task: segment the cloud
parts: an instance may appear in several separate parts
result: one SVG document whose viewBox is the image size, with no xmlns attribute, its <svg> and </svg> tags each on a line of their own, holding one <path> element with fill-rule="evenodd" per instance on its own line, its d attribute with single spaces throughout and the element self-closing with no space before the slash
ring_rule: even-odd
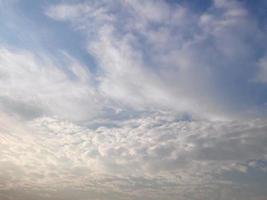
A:
<svg viewBox="0 0 267 200">
<path fill-rule="evenodd" d="M 158 113 L 133 120 L 128 120 L 118 123 L 115 128 L 102 127 L 92 129 L 69 122 L 53 118 L 38 118 L 24 125 L 7 116 L 1 117 L 1 123 L 6 125 L 1 130 L 1 150 L 2 154 L 1 161 L 1 190 L 6 191 L 16 188 L 18 191 L 23 188 L 30 191 L 35 189 L 53 194 L 54 190 L 60 191 L 71 187 L 78 193 L 79 189 L 86 192 L 99 193 L 103 195 L 100 199 L 105 199 L 105 191 L 122 194 L 131 199 L 137 199 L 143 197 L 158 199 L 164 194 L 167 199 L 178 193 L 184 200 L 188 194 L 193 200 L 195 191 L 203 192 L 203 196 L 207 188 L 218 188 L 210 191 L 208 199 L 213 199 L 214 195 L 221 195 L 221 199 L 228 199 L 227 191 L 234 192 L 234 187 L 246 188 L 239 184 L 240 177 L 245 180 L 245 184 L 253 188 L 256 183 L 246 178 L 251 171 L 244 170 L 255 168 L 262 176 L 266 176 L 266 157 L 267 153 L 266 144 L 266 120 L 255 120 L 244 122 L 230 122 L 178 121 L 171 115 L 166 115 Z M 259 186 L 259 195 L 264 193 L 264 186 Z M 256 195 L 256 190 L 250 188 L 249 192 Z M 245 194 L 245 190 L 239 194 L 238 198 Z M 255 160 L 256 157 L 264 161 Z"/>
<path fill-rule="evenodd" d="M 186 113 L 196 118 L 204 118 L 212 120 L 257 117 L 263 115 L 258 110 L 263 106 L 266 100 L 264 95 L 265 87 L 259 84 L 255 79 L 264 82 L 264 59 L 259 52 L 252 49 L 260 49 L 265 50 L 264 43 L 266 37 L 263 31 L 257 24 L 257 20 L 246 8 L 241 2 L 231 1 L 215 1 L 205 10 L 201 12 L 196 12 L 186 4 L 171 4 L 164 1 L 147 1 L 144 5 L 139 1 L 119 1 L 113 4 L 107 1 L 94 1 L 86 3 L 63 3 L 48 7 L 45 11 L 46 15 L 55 20 L 69 22 L 75 31 L 81 31 L 87 38 L 84 44 L 88 55 L 94 59 L 95 72 L 89 72 L 90 66 L 86 66 L 68 53 L 50 56 L 45 53 L 33 53 L 29 51 L 8 48 L 3 46 L 1 52 L 2 60 L 0 77 L 6 90 L 10 90 L 10 74 L 14 72 L 3 65 L 14 65 L 18 80 L 24 77 L 21 84 L 13 84 L 12 94 L 1 96 L 2 111 L 18 113 L 26 118 L 32 118 L 42 115 L 57 115 L 66 118 L 84 121 L 91 119 L 96 115 L 107 115 L 112 110 L 114 118 L 118 110 L 127 110 L 137 112 L 148 112 L 158 110 L 171 110 L 176 113 Z M 35 72 L 19 72 L 25 64 L 36 68 Z M 26 92 L 21 87 L 34 88 Z M 43 80 L 36 80 L 38 76 L 43 76 Z M 76 117 L 69 113 L 80 113 Z M 38 72 L 42 67 L 44 72 Z M 253 90 L 259 91 L 254 95 Z M 46 86 L 51 83 L 51 87 Z"/>
<path fill-rule="evenodd" d="M 0 199 L 39 199 L 48 200 L 59 199 L 149 199 L 197 199 L 214 200 L 242 199 L 246 200 L 263 199 L 266 195 L 267 126 L 266 119 L 266 34 L 257 17 L 241 1 L 227 0 L 215 0 L 200 8 L 196 8 L 189 3 L 155 0 L 139 1 L 128 0 L 112 2 L 105 0 L 93 1 L 79 3 L 65 2 L 41 6 L 43 13 L 30 20 L 36 20 L 37 27 L 44 24 L 53 29 L 55 25 L 62 28 L 61 33 L 68 30 L 82 35 L 84 40 L 80 43 L 81 38 L 75 38 L 76 34 L 72 34 L 75 45 L 68 45 L 70 49 L 61 49 L 47 38 L 56 49 L 52 51 L 34 44 L 31 49 L 0 42 Z M 9 19 L 3 24 L 21 27 L 29 22 L 25 19 L 16 21 L 19 17 L 13 11 Z M 76 56 L 81 50 L 90 61 L 86 63 Z M 30 36 L 43 44 L 37 33 Z M 16 11 L 22 6 L 14 1 L 17 6 Z M 24 34 L 33 30 L 25 28 Z M 79 49 L 74 56 L 75 49 L 78 45 Z"/>
<path fill-rule="evenodd" d="M 88 53 L 96 59 L 100 71 L 99 88 L 106 96 L 131 107 L 142 109 L 171 109 L 181 112 L 188 112 L 196 116 L 217 119 L 222 119 L 248 115 L 248 110 L 252 109 L 255 102 L 251 101 L 251 94 L 242 86 L 251 87 L 257 87 L 256 83 L 251 83 L 257 74 L 258 68 L 259 53 L 253 49 L 264 48 L 263 44 L 266 39 L 264 32 L 257 26 L 257 20 L 245 7 L 241 2 L 231 1 L 216 1 L 204 12 L 197 13 L 184 5 L 172 4 L 162 1 L 147 1 L 143 4 L 139 1 L 118 1 L 115 6 L 106 1 L 99 2 L 93 1 L 85 4 L 69 4 L 65 3 L 50 7 L 46 12 L 48 16 L 56 20 L 70 22 L 74 28 L 77 28 L 86 33 L 88 38 L 87 43 Z M 240 95 L 245 98 L 239 99 Z"/>
<path fill-rule="evenodd" d="M 266 83 L 267 79 L 267 56 L 264 57 L 259 60 L 258 66 L 259 64 L 259 70 L 260 68 L 258 75 L 255 79 L 256 81 L 260 81 L 261 82 Z"/>
<path fill-rule="evenodd" d="M 89 70 L 79 62 L 65 53 L 61 55 L 62 58 L 57 60 L 40 53 L 36 54 L 28 51 L 2 47 L 0 50 L 0 72 L 1 76 L 0 80 L 1 84 L 1 89 L 0 106 L 2 111 L 19 116 L 26 119 L 49 115 L 53 115 L 75 120 L 84 120 L 90 118 L 90 116 L 95 116 L 96 110 L 101 108 L 96 103 L 99 97 L 95 94 L 95 90 L 92 86 L 91 75 Z M 64 64 L 64 68 L 60 67 Z"/>
</svg>

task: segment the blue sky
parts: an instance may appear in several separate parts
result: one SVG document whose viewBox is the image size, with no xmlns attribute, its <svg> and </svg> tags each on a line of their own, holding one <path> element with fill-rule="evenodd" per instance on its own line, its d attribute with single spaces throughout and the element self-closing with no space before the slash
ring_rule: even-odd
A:
<svg viewBox="0 0 267 200">
<path fill-rule="evenodd" d="M 0 0 L 0 172 L 0 199 L 42 199 L 46 200 L 67 199 L 180 199 L 221 199 L 261 200 L 266 199 L 267 123 L 267 5 L 265 1 L 231 0 L 139 0 L 109 0 L 68 1 Z"/>
</svg>

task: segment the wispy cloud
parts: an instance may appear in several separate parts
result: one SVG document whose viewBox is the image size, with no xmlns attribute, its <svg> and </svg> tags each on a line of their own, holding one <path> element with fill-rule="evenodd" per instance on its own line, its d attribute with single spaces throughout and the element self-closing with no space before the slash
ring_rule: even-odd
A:
<svg viewBox="0 0 267 200">
<path fill-rule="evenodd" d="M 144 4 L 138 1 L 127 1 L 114 3 L 94 2 L 74 5 L 70 4 L 62 4 L 50 7 L 46 14 L 54 19 L 71 22 L 72 26 L 85 32 L 88 36 L 87 46 L 89 54 L 94 56 L 101 70 L 101 77 L 100 88 L 106 95 L 122 102 L 139 108 L 143 106 L 148 107 L 158 106 L 201 115 L 211 115 L 207 117 L 222 118 L 238 114 L 244 107 L 248 108 L 249 99 L 235 100 L 240 96 L 249 95 L 246 90 L 242 89 L 242 85 L 251 85 L 249 87 L 257 87 L 249 82 L 255 78 L 258 69 L 257 64 L 259 60 L 258 53 L 253 49 L 264 48 L 263 43 L 266 39 L 265 35 L 257 25 L 256 20 L 245 8 L 240 2 L 232 1 L 216 1 L 205 13 L 195 13 L 188 8 L 177 4 L 171 5 L 163 1 L 148 1 Z"/>
<path fill-rule="evenodd" d="M 194 1 L 134 0 L 102 1 L 49 1 L 44 3 L 16 1 L 8 2 L 0 0 L 0 53 L 0 199 L 26 200 L 31 199 L 51 200 L 114 199 L 158 199 L 245 200 L 262 200 L 267 196 L 265 189 L 267 185 L 266 95 L 267 87 L 266 30 L 263 23 L 248 5 L 247 1 L 225 0 L 210 0 L 200 5 Z M 28 7 L 29 3 L 33 5 L 32 10 Z"/>
<path fill-rule="evenodd" d="M 64 62 L 55 58 L 26 51 L 10 48 L 6 48 L 2 47 L 0 51 L 1 93 L 0 102 L 2 111 L 25 118 L 33 118 L 48 115 L 53 115 L 75 120 L 83 120 L 91 116 L 95 115 L 98 109 L 97 102 L 98 97 L 92 84 L 90 72 L 78 61 L 63 52 L 60 59 L 64 59 Z"/>
</svg>

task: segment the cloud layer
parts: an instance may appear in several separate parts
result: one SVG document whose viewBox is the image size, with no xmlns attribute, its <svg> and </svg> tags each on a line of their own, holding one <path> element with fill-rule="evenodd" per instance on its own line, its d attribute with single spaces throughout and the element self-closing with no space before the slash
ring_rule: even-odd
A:
<svg viewBox="0 0 267 200">
<path fill-rule="evenodd" d="M 197 199 L 200 194 L 200 199 L 230 199 L 232 193 L 239 199 L 256 199 L 262 195 L 266 195 L 264 191 L 266 184 L 266 157 L 267 153 L 266 144 L 266 121 L 258 120 L 243 122 L 201 122 L 177 121 L 171 116 L 156 113 L 150 116 L 123 122 L 115 128 L 108 128 L 102 127 L 95 129 L 89 129 L 69 122 L 51 118 L 40 118 L 22 126 L 16 121 L 17 127 L 12 127 L 14 123 L 8 117 L 4 117 L 5 121 L 1 120 L 1 178 L 1 191 L 18 190 L 30 190 L 34 195 L 42 195 L 46 193 L 52 195 L 56 191 L 75 189 L 78 196 L 83 194 L 76 191 L 90 192 L 98 194 L 100 199 L 108 198 L 106 192 L 113 194 L 119 194 L 127 199 L 138 199 L 142 198 L 153 199 L 172 199 L 177 195 L 182 199 Z M 257 181 L 248 177 L 261 176 Z M 240 188 L 241 192 L 236 194 L 236 187 Z"/>
<path fill-rule="evenodd" d="M 186 200 L 230 200 L 265 200 L 267 183 L 267 121 L 266 117 L 267 81 L 266 27 L 247 1 L 225 0 L 205 1 L 201 6 L 193 1 L 136 0 L 100 1 L 96 0 L 79 2 L 67 1 L 39 3 L 35 1 L 31 2 L 32 9 L 20 1 L 0 1 L 0 21 L 3 25 L 0 30 L 0 199 L 33 200 L 69 200 L 106 199 L 150 200 L 173 199 Z"/>
</svg>

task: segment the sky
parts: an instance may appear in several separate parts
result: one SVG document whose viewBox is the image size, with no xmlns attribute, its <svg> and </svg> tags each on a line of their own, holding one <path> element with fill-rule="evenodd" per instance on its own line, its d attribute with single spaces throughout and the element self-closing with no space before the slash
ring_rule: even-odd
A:
<svg viewBox="0 0 267 200">
<path fill-rule="evenodd" d="M 187 200 L 267 200 L 267 3 L 263 0 L 252 1 L 248 0 L 42 0 L 0 0 L 0 200 L 9 200 Z"/>
</svg>

